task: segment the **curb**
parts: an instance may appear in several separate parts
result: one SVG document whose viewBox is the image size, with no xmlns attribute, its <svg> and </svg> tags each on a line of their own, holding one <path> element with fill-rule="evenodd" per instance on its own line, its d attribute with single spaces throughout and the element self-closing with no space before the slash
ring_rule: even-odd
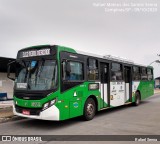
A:
<svg viewBox="0 0 160 144">
<path fill-rule="evenodd" d="M 16 121 L 20 120 L 25 119 L 25 118 L 13 115 L 14 116 L 11 116 L 0 118 L 0 124 L 3 123 L 9 122 L 12 121 Z"/>
<path fill-rule="evenodd" d="M 156 92 L 153 93 L 156 94 L 160 93 L 160 91 L 158 91 Z"/>
<path fill-rule="evenodd" d="M 23 117 L 15 116 L 12 112 L 12 106 L 8 106 L 10 107 L 3 107 L 1 108 L 0 106 L 0 113 L 8 113 L 8 115 L 6 114 L 7 115 L 3 114 L 5 115 L 1 114 L 0 115 L 0 123 L 5 123 L 6 122 L 19 120 L 24 119 Z"/>
</svg>

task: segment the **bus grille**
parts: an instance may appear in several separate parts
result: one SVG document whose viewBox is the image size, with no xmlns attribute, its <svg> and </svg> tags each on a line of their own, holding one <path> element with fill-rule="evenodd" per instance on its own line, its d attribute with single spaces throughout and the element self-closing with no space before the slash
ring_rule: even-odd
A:
<svg viewBox="0 0 160 144">
<path fill-rule="evenodd" d="M 33 109 L 29 108 L 22 107 L 15 105 L 16 112 L 21 113 L 22 113 L 23 110 L 28 110 L 30 113 L 30 115 L 39 115 L 42 109 L 40 108 L 31 108 Z"/>
<path fill-rule="evenodd" d="M 44 98 L 46 96 L 42 93 L 36 93 L 32 94 L 28 93 L 20 93 L 16 92 L 15 94 L 14 92 L 14 96 L 20 99 L 33 100 L 40 100 Z"/>
</svg>

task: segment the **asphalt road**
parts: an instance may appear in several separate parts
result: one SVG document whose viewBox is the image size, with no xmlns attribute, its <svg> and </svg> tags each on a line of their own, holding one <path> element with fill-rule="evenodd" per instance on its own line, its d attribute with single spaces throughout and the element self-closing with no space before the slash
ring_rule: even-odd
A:
<svg viewBox="0 0 160 144">
<path fill-rule="evenodd" d="M 85 121 L 81 118 L 80 117 L 64 121 L 58 122 L 47 121 L 30 119 L 23 119 L 15 121 L 12 121 L 0 124 L 0 135 L 56 135 L 140 135 L 155 135 L 160 134 L 160 94 L 155 94 L 155 95 L 143 101 L 142 101 L 140 105 L 136 107 L 137 106 L 128 105 L 102 111 L 97 113 L 96 117 L 91 121 Z M 47 143 L 51 143 L 53 142 L 49 142 Z"/>
</svg>

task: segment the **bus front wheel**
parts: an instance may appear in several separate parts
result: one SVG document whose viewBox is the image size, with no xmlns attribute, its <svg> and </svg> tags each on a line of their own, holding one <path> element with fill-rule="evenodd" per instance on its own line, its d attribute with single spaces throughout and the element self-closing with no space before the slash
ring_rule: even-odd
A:
<svg viewBox="0 0 160 144">
<path fill-rule="evenodd" d="M 93 119 L 95 115 L 96 111 L 96 107 L 95 102 L 92 98 L 88 98 L 85 103 L 84 110 L 84 119 L 88 121 Z"/>
</svg>

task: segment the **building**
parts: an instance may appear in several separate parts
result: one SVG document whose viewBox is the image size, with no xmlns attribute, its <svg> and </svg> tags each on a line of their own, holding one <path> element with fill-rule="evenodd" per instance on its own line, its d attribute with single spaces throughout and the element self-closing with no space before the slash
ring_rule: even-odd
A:
<svg viewBox="0 0 160 144">
<path fill-rule="evenodd" d="M 11 80 L 7 78 L 7 67 L 8 63 L 9 63 L 15 60 L 15 59 L 12 58 L 0 57 L 0 98 L 1 98 L 6 95 L 7 95 L 7 98 L 12 99 L 13 97 L 13 90 L 14 82 Z M 14 77 L 15 71 L 15 70 L 12 66 L 11 71 L 11 73 Z"/>
</svg>

